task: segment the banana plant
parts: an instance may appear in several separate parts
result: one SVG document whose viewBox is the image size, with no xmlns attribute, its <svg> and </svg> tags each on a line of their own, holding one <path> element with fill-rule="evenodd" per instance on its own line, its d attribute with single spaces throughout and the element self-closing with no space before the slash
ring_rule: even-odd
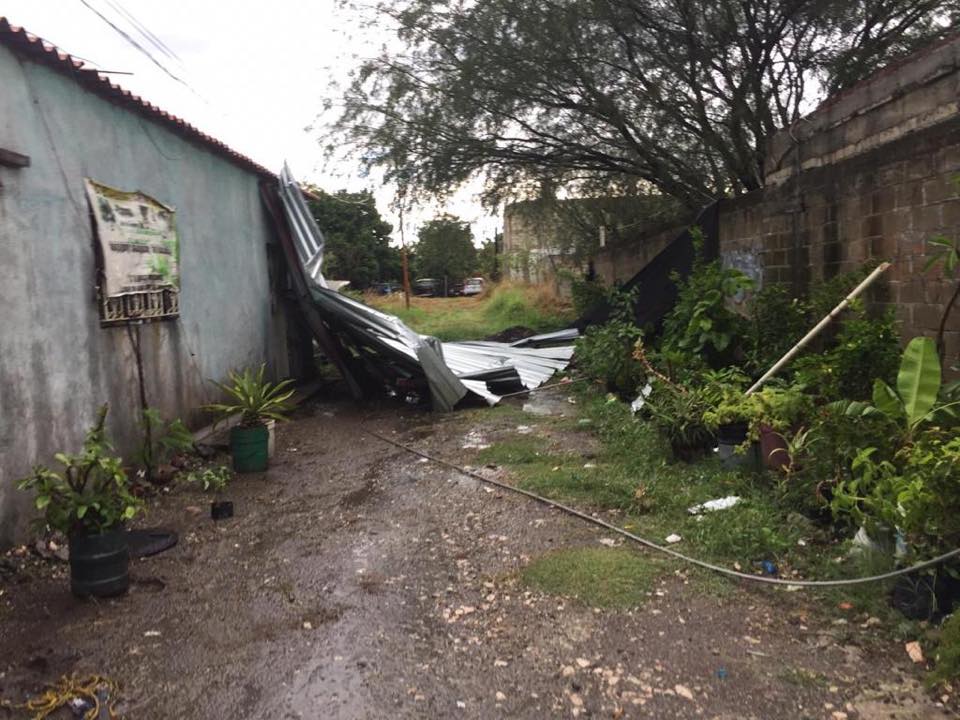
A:
<svg viewBox="0 0 960 720">
<path fill-rule="evenodd" d="M 917 337 L 911 340 L 903 352 L 895 389 L 880 379 L 875 380 L 872 395 L 873 404 L 858 402 L 843 403 L 844 414 L 854 417 L 885 416 L 901 425 L 909 438 L 920 425 L 932 422 L 954 422 L 958 417 L 956 408 L 960 401 L 953 401 L 953 393 L 941 388 L 941 367 L 935 343 L 931 338 Z"/>
</svg>

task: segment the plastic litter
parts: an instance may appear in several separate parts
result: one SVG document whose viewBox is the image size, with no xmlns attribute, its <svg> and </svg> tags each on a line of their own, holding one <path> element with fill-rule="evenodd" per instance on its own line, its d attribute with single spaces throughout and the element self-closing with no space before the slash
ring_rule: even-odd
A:
<svg viewBox="0 0 960 720">
<path fill-rule="evenodd" d="M 727 678 L 728 674 L 726 667 L 721 667 L 716 670 L 716 675 L 718 679 L 723 680 Z"/>
<path fill-rule="evenodd" d="M 683 539 L 680 535 L 676 534 L 671 534 L 665 538 L 665 541 L 670 544 L 674 544 L 679 542 Z"/>
<path fill-rule="evenodd" d="M 705 512 L 709 512 L 728 509 L 738 504 L 741 498 L 738 496 L 727 496 L 727 497 L 711 500 L 688 508 L 688 513 L 695 515 Z"/>
<path fill-rule="evenodd" d="M 653 388 L 649 381 L 640 391 L 640 393 L 636 399 L 631 403 L 631 410 L 634 414 L 640 411 L 645 404 L 647 399 L 651 393 Z"/>
<path fill-rule="evenodd" d="M 767 575 L 773 576 L 778 574 L 778 569 L 776 564 L 769 560 L 765 560 L 761 562 L 762 571 Z"/>
</svg>

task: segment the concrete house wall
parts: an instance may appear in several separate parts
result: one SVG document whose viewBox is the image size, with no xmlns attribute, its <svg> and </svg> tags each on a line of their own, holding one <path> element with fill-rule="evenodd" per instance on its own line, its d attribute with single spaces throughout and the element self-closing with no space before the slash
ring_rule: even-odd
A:
<svg viewBox="0 0 960 720">
<path fill-rule="evenodd" d="M 51 463 L 55 451 L 77 451 L 100 403 L 110 402 L 109 431 L 121 453 L 130 453 L 139 446 L 137 372 L 126 327 L 101 328 L 96 300 L 93 234 L 83 183 L 84 176 L 123 190 L 139 190 L 176 209 L 181 248 L 180 318 L 146 324 L 141 327 L 148 400 L 167 419 L 180 418 L 194 427 L 205 421 L 197 408 L 215 397 L 209 378 L 222 379 L 229 369 L 268 363 L 274 375 L 288 375 L 286 332 L 282 306 L 272 294 L 268 257 L 273 239 L 257 190 L 261 175 L 200 142 L 94 93 L 65 73 L 0 46 L 0 147 L 31 157 L 28 168 L 0 167 L 0 542 L 9 543 L 24 530 L 32 500 L 13 485 L 35 463 Z"/>
</svg>

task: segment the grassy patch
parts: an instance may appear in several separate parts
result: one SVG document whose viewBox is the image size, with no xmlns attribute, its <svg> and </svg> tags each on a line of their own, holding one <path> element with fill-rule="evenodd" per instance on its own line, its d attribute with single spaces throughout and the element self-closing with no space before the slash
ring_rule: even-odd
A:
<svg viewBox="0 0 960 720">
<path fill-rule="evenodd" d="M 484 464 L 507 465 L 511 466 L 550 463 L 550 458 L 544 439 L 531 435 L 520 436 L 496 443 L 480 451 L 477 456 L 477 462 Z"/>
<path fill-rule="evenodd" d="M 960 612 L 956 612 L 942 625 L 940 641 L 935 655 L 936 667 L 931 679 L 935 682 L 950 682 L 960 679 Z"/>
<path fill-rule="evenodd" d="M 788 668 L 778 673 L 778 678 L 785 682 L 799 687 L 812 688 L 825 687 L 828 683 L 827 678 L 822 674 L 815 671 L 804 668 Z"/>
<path fill-rule="evenodd" d="M 644 602 L 655 578 L 662 572 L 662 568 L 652 561 L 630 550 L 619 548 L 577 548 L 555 552 L 542 556 L 522 571 L 522 580 L 530 586 L 549 593 L 572 597 L 592 607 L 626 608 L 639 606 Z"/>
<path fill-rule="evenodd" d="M 383 296 L 372 295 L 365 297 L 365 301 L 379 309 L 397 316 L 416 331 L 446 340 L 480 339 L 497 333 L 509 327 L 521 325 L 539 332 L 545 332 L 566 327 L 574 316 L 569 304 L 557 298 L 550 287 L 501 283 L 479 297 L 447 298 L 411 297 L 411 308 L 406 308 L 402 294 Z"/>
</svg>

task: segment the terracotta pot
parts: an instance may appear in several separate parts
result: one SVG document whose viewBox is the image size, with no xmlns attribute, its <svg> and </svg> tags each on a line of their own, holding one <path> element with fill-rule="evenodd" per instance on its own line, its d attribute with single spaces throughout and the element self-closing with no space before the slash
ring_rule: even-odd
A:
<svg viewBox="0 0 960 720">
<path fill-rule="evenodd" d="M 789 468 L 791 461 L 787 444 L 782 435 L 766 425 L 761 425 L 760 430 L 760 449 L 763 466 L 769 469 L 782 472 Z"/>
</svg>

